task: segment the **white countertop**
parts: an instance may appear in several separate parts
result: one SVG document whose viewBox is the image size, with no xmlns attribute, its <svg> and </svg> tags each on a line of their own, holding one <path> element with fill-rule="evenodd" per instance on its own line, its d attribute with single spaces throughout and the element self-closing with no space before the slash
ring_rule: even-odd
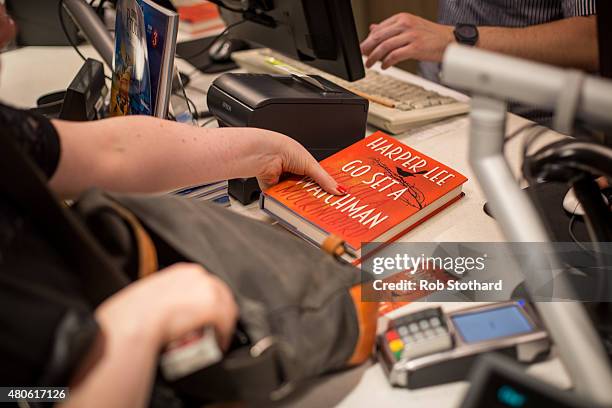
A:
<svg viewBox="0 0 612 408">
<path fill-rule="evenodd" d="M 399 241 L 426 242 L 451 242 L 466 241 L 485 242 L 504 241 L 503 236 L 495 222 L 482 211 L 485 200 L 467 160 L 469 132 L 469 120 L 464 116 L 407 132 L 397 136 L 399 140 L 463 173 L 469 180 L 464 186 L 465 197 L 439 214 L 408 233 Z M 455 407 L 459 405 L 468 385 L 465 381 L 411 391 L 390 387 L 379 364 L 369 363 L 342 373 L 324 377 L 315 381 L 312 386 L 284 405 L 295 407 L 319 407 L 326 406 L 353 407 L 389 406 L 420 407 Z M 33 107 L 38 96 L 66 88 L 81 66 L 82 61 L 71 47 L 28 47 L 4 53 L 0 57 L 2 72 L 0 79 L 0 100 L 21 107 Z M 566 389 L 570 382 L 558 358 L 553 358 L 548 361 L 533 365 L 529 372 Z M 195 89 L 206 90 L 216 75 L 205 75 L 198 72 L 193 75 L 187 93 L 200 109 L 205 110 L 205 94 Z M 459 98 L 466 98 L 461 95 L 393 67 L 387 72 L 400 78 L 411 79 L 425 86 Z M 516 173 L 519 168 L 522 138 L 518 137 L 506 145 L 506 152 Z M 232 207 L 235 211 L 260 219 L 266 219 L 255 204 L 245 207 L 233 200 Z M 526 120 L 509 114 L 508 127 L 512 130 L 524 124 Z M 413 303 L 399 310 L 408 310 L 431 306 L 424 303 Z M 179 60 L 179 66 L 183 72 L 191 73 L 194 68 Z M 89 46 L 81 46 L 83 54 L 97 58 Z M 544 143 L 560 136 L 551 132 L 540 141 Z M 444 308 L 457 308 L 465 305 L 446 303 Z"/>
</svg>

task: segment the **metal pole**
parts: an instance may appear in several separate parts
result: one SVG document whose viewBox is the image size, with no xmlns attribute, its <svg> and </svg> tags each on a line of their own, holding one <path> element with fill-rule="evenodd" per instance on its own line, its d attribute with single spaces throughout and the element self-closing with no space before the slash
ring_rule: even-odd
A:
<svg viewBox="0 0 612 408">
<path fill-rule="evenodd" d="M 114 42 L 109 32 L 94 10 L 83 0 L 63 0 L 64 7 L 77 25 L 92 45 L 97 51 L 108 67 L 112 69 L 114 50 Z"/>
<path fill-rule="evenodd" d="M 443 68 L 443 79 L 445 83 L 473 93 L 471 117 L 470 163 L 498 221 L 508 241 L 518 243 L 551 242 L 537 212 L 525 193 L 519 188 L 503 153 L 506 107 L 500 100 L 512 100 L 551 110 L 556 110 L 558 101 L 564 89 L 569 74 L 562 69 L 459 45 L 450 45 L 444 55 Z M 585 397 L 602 404 L 612 404 L 612 370 L 600 339 L 581 302 L 537 302 L 536 305 L 555 343 L 559 349 L 561 358 L 568 371 L 577 392 Z M 576 114 L 586 120 L 597 123 L 612 123 L 612 82 L 585 76 Z M 528 253 L 535 263 L 551 261 L 535 254 Z M 546 270 L 557 265 L 542 265 Z M 541 276 L 535 276 L 536 286 Z M 529 278 L 525 283 L 530 286 Z"/>
<path fill-rule="evenodd" d="M 472 98 L 470 150 L 470 163 L 488 200 L 494 215 L 509 242 L 524 243 L 523 252 L 528 259 L 530 271 L 542 271 L 541 275 L 526 274 L 526 283 L 528 290 L 543 287 L 549 278 L 548 272 L 557 266 L 544 253 L 553 254 L 553 251 L 542 251 L 542 246 L 549 242 L 549 237 L 535 208 L 524 191 L 519 188 L 503 153 L 503 142 L 505 133 L 506 103 L 490 98 L 476 95 Z M 577 392 L 590 400 L 603 404 L 612 404 L 612 371 L 599 337 L 581 303 L 570 301 L 555 302 L 542 301 L 534 303 L 559 350 L 560 357 L 567 369 Z M 569 286 L 564 282 L 560 282 L 564 288 Z M 543 243 L 536 246 L 534 242 Z"/>
</svg>

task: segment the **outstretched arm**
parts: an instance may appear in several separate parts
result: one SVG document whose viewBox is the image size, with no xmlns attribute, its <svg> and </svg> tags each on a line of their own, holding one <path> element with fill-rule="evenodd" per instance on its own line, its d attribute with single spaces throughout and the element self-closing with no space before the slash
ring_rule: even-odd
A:
<svg viewBox="0 0 612 408">
<path fill-rule="evenodd" d="M 338 195 L 337 184 L 333 179 L 299 143 L 290 138 L 275 132 L 251 128 L 235 128 L 205 129 L 143 116 L 130 116 L 85 123 L 58 121 L 52 122 L 60 135 L 61 155 L 58 168 L 50 183 L 51 188 L 64 198 L 74 197 L 91 186 L 117 192 L 159 192 L 196 184 L 234 178 L 256 176 L 263 187 L 277 183 L 281 174 L 285 172 L 311 176 L 328 192 Z"/>
<path fill-rule="evenodd" d="M 589 71 L 596 71 L 598 67 L 597 21 L 595 16 L 573 17 L 548 23 L 521 28 L 491 27 L 479 27 L 479 40 L 477 47 L 510 55 L 565 67 L 572 67 Z M 361 43 L 362 53 L 368 57 L 366 64 L 368 67 L 380 60 L 384 69 L 401 61 L 412 59 L 422 61 L 441 61 L 446 47 L 455 40 L 453 32 L 455 27 L 435 23 L 408 13 L 399 13 L 378 24 L 371 24 L 369 36 Z"/>
</svg>

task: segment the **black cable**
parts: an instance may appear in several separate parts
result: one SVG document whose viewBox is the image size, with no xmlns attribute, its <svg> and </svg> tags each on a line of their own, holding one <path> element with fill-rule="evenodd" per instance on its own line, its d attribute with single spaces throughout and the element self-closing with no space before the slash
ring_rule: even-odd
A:
<svg viewBox="0 0 612 408">
<path fill-rule="evenodd" d="M 210 0 L 211 3 L 215 4 L 220 7 L 228 10 L 233 12 L 242 13 L 245 11 L 244 9 L 236 8 L 231 7 L 226 4 L 225 3 L 223 0 Z"/>
<path fill-rule="evenodd" d="M 523 163 L 527 155 L 527 151 L 532 142 L 541 134 L 548 130 L 537 123 L 528 123 L 521 126 L 517 129 L 510 133 L 506 135 L 503 141 L 504 145 L 526 131 L 536 128 L 541 128 L 526 136 L 526 141 L 523 145 Z M 527 177 L 523 171 L 523 178 L 529 181 Z M 520 183 L 521 180 L 520 175 L 517 181 Z"/>
<path fill-rule="evenodd" d="M 196 106 L 194 102 L 188 97 L 187 97 L 185 93 L 185 97 L 186 99 L 188 104 L 190 104 L 195 114 L 195 118 L 197 121 L 200 117 L 200 115 Z"/>
<path fill-rule="evenodd" d="M 96 12 L 99 16 L 103 15 L 101 14 L 103 7 L 109 0 L 100 0 L 100 1 L 97 7 Z M 92 0 L 90 4 L 93 4 L 94 0 Z"/>
<path fill-rule="evenodd" d="M 191 85 L 188 85 L 186 88 L 202 93 L 203 95 L 207 95 L 208 93 L 208 91 Z"/>
<path fill-rule="evenodd" d="M 87 59 L 81 52 L 78 48 L 78 47 L 70 36 L 67 30 L 66 25 L 64 20 L 63 11 L 64 0 L 59 0 L 58 3 L 58 14 L 61 27 L 64 33 L 66 38 L 79 56 L 84 60 L 82 61 L 86 61 Z"/>
<path fill-rule="evenodd" d="M 539 126 L 537 123 L 529 123 L 520 127 L 516 130 L 506 136 L 504 140 L 504 144 L 510 141 L 522 133 L 534 127 Z"/>
<path fill-rule="evenodd" d="M 527 136 L 523 144 L 522 152 L 523 164 L 529 158 L 528 152 L 532 144 L 541 136 L 546 133 L 549 129 L 540 125 L 533 127 L 534 130 Z M 523 176 L 529 185 L 533 185 L 534 180 L 531 171 L 530 166 L 523 165 Z"/>
<path fill-rule="evenodd" d="M 223 31 L 214 38 L 212 40 L 208 45 L 201 50 L 194 54 L 190 56 L 176 56 L 179 58 L 186 60 L 190 60 L 195 58 L 209 51 L 212 46 L 221 38 L 227 34 L 228 34 L 231 29 L 245 22 L 247 20 L 241 20 L 227 26 Z"/>
<path fill-rule="evenodd" d="M 196 106 L 194 102 L 188 97 L 179 75 L 177 78 L 179 84 L 181 88 L 173 92 L 173 94 L 183 98 L 185 100 L 189 113 L 191 116 L 193 124 L 197 126 L 197 121 L 199 114 Z M 180 92 L 180 94 L 177 93 Z"/>
<path fill-rule="evenodd" d="M 568 227 L 568 232 L 571 238 L 581 249 L 587 253 L 589 253 L 588 249 L 584 247 L 582 243 L 578 241 L 578 240 L 574 233 L 574 226 L 577 216 L 576 211 L 579 205 L 580 204 L 576 204 L 576 206 L 573 211 L 570 220 Z"/>
<path fill-rule="evenodd" d="M 195 111 L 197 116 L 197 119 L 202 119 L 207 118 L 213 116 L 213 114 L 209 111 L 198 112 L 194 104 L 191 99 L 188 98 L 188 102 L 190 102 L 194 108 Z M 195 87 L 189 86 L 185 88 L 201 92 L 203 95 L 207 95 L 207 91 Z"/>
<path fill-rule="evenodd" d="M 213 117 L 207 120 L 199 126 L 201 127 L 205 127 L 210 123 L 216 120 L 217 118 L 215 117 Z"/>
<path fill-rule="evenodd" d="M 60 24 L 66 38 L 72 47 L 76 52 L 82 59 L 85 63 L 88 59 L 82 53 L 79 49 L 77 44 L 73 40 L 68 33 L 63 14 L 63 10 L 64 0 L 58 0 L 58 15 Z M 106 75 L 104 75 L 106 79 L 112 82 L 112 78 Z M 90 7 L 93 1 L 93 0 L 89 3 Z"/>
</svg>

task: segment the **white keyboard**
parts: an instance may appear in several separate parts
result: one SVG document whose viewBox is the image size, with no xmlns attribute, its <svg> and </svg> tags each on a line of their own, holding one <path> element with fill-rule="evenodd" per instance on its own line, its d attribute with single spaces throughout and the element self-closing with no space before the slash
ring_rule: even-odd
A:
<svg viewBox="0 0 612 408">
<path fill-rule="evenodd" d="M 287 57 L 270 49 L 256 49 L 236 52 L 231 55 L 235 62 L 248 72 L 259 73 L 285 74 L 289 72 L 310 75 L 319 75 L 369 100 L 370 104 L 368 115 L 368 122 L 393 134 L 401 133 L 409 129 L 449 117 L 469 112 L 469 105 L 414 84 L 386 75 L 374 70 L 366 70 L 366 76 L 358 81 L 350 82 Z"/>
</svg>

